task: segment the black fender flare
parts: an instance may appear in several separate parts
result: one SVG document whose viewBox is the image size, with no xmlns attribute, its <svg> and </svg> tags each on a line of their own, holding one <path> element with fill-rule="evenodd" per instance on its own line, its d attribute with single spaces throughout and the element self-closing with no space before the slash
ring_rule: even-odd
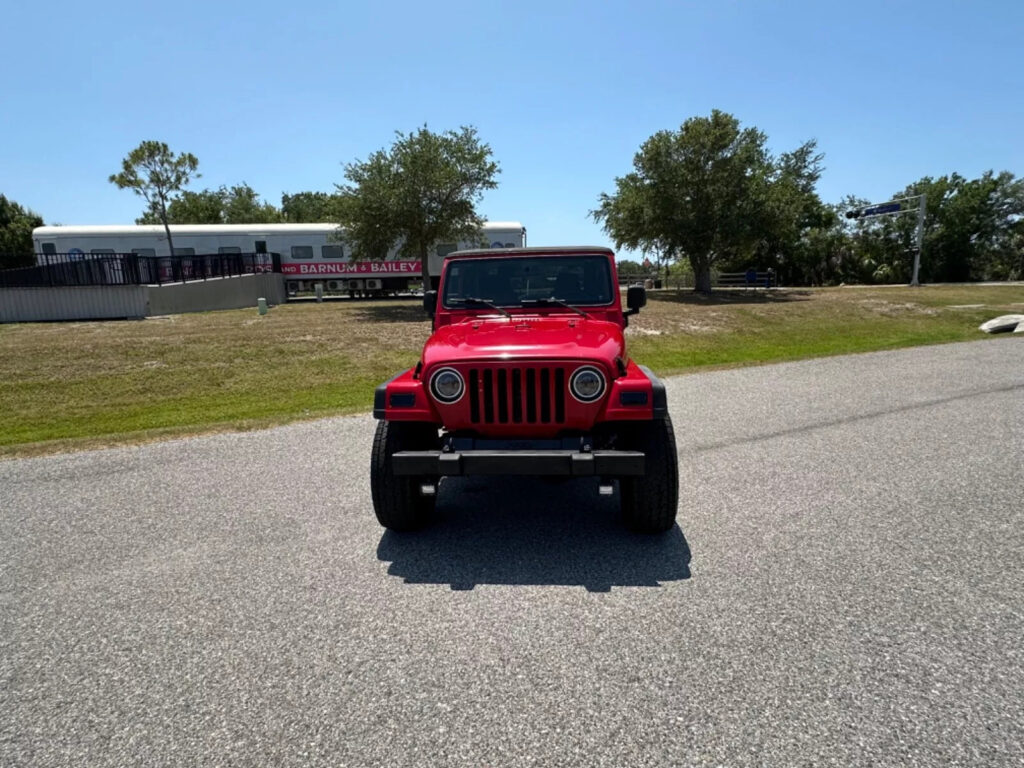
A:
<svg viewBox="0 0 1024 768">
<path fill-rule="evenodd" d="M 387 390 L 389 384 L 406 373 L 409 369 L 403 369 L 384 382 L 378 385 L 375 389 L 374 395 L 373 416 L 374 418 L 382 420 L 386 418 Z"/>
<path fill-rule="evenodd" d="M 664 383 L 646 366 L 638 365 L 641 370 L 650 381 L 652 386 L 652 400 L 653 416 L 656 417 L 668 415 L 667 395 Z"/>
</svg>

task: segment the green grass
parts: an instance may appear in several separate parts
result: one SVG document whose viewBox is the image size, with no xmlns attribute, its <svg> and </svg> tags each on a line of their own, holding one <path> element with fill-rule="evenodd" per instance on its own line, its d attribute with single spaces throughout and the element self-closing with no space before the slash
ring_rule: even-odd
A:
<svg viewBox="0 0 1024 768">
<path fill-rule="evenodd" d="M 32 453 L 215 430 L 261 427 L 304 418 L 368 409 L 375 384 L 415 361 L 430 327 L 416 305 L 395 302 L 384 304 L 283 305 L 261 318 L 252 310 L 196 314 L 141 321 L 93 323 L 31 324 L 0 327 L 0 454 Z"/>
<path fill-rule="evenodd" d="M 0 325 L 0 455 L 27 455 L 212 431 L 257 428 L 305 418 L 369 410 L 375 384 L 414 362 L 430 329 L 416 301 L 287 304 L 260 318 L 252 309 L 123 322 Z M 687 293 L 657 292 L 627 331 L 631 355 L 661 374 L 973 339 L 989 339 L 976 326 L 999 313 L 1024 313 L 1024 286 L 952 286 L 918 288 L 849 288 L 750 293 L 728 292 L 706 299 Z M 984 304 L 975 308 L 956 308 L 968 304 Z"/>
<path fill-rule="evenodd" d="M 729 292 L 705 300 L 689 294 L 657 294 L 632 325 L 631 354 L 661 373 L 678 373 L 696 368 L 773 362 L 993 337 L 978 332 L 977 325 L 1001 313 L 1024 313 L 1024 286 L 968 287 L 952 286 L 916 288 L 842 288 L 761 293 Z M 985 304 L 981 307 L 965 308 L 967 304 Z"/>
</svg>

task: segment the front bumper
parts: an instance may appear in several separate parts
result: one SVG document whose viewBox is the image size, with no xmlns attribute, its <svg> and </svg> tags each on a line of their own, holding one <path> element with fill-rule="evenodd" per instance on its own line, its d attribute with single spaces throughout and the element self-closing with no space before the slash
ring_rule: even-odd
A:
<svg viewBox="0 0 1024 768">
<path fill-rule="evenodd" d="M 645 470 L 644 456 L 643 452 L 608 450 L 583 451 L 573 450 L 474 450 L 457 451 L 403 451 L 392 454 L 392 467 L 395 475 L 414 476 L 511 475 L 569 476 L 597 476 L 610 477 L 643 475 Z"/>
</svg>

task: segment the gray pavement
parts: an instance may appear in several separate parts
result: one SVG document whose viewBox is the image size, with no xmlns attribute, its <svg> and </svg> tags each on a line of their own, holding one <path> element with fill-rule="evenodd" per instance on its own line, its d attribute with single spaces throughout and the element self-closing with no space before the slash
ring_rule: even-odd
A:
<svg viewBox="0 0 1024 768">
<path fill-rule="evenodd" d="M 1024 758 L 1024 339 L 1006 339 L 684 376 L 668 382 L 682 465 L 679 527 L 660 539 L 635 537 L 617 527 L 613 501 L 597 498 L 593 484 L 465 480 L 442 485 L 439 524 L 417 536 L 383 533 L 372 516 L 367 477 L 373 422 L 367 415 L 129 448 L 0 463 L 0 765 L 654 766 L 659 765 L 1020 765 Z"/>
</svg>

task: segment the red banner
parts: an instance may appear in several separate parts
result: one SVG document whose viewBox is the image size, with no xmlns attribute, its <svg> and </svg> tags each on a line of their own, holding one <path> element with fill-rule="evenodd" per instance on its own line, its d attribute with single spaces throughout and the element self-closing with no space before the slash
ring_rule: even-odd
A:
<svg viewBox="0 0 1024 768">
<path fill-rule="evenodd" d="M 328 275 L 349 274 L 420 275 L 422 261 L 414 261 L 394 260 L 392 261 L 334 262 L 304 263 L 291 262 L 282 264 L 282 273 L 289 275 Z"/>
</svg>

